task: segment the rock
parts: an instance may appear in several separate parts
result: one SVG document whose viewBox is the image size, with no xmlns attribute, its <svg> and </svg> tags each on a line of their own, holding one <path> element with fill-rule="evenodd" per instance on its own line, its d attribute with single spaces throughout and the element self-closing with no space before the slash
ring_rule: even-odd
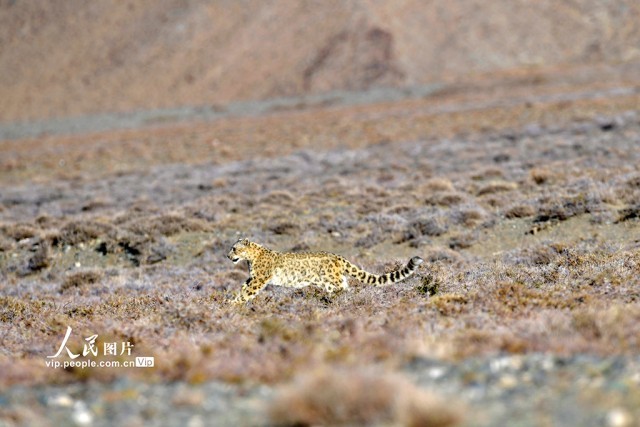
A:
<svg viewBox="0 0 640 427">
<path fill-rule="evenodd" d="M 88 408 L 86 404 L 82 401 L 76 401 L 73 405 L 73 409 L 72 418 L 76 425 L 80 426 L 84 426 L 91 425 L 93 421 L 93 415 Z"/>
<path fill-rule="evenodd" d="M 66 394 L 57 394 L 47 399 L 47 405 L 49 406 L 64 407 L 71 407 L 74 403 L 73 399 L 68 395 Z"/>
<path fill-rule="evenodd" d="M 610 427 L 624 427 L 631 426 L 633 421 L 631 416 L 626 410 L 619 408 L 615 408 L 608 412 L 606 416 L 606 425 Z"/>
</svg>

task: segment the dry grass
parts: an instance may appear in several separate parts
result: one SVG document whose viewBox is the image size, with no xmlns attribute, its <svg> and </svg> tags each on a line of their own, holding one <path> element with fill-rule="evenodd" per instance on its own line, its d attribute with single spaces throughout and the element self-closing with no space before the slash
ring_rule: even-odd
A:
<svg viewBox="0 0 640 427">
<path fill-rule="evenodd" d="M 530 217 L 535 214 L 535 209 L 528 205 L 523 205 L 519 204 L 511 207 L 505 212 L 505 218 L 519 218 Z"/>
<path fill-rule="evenodd" d="M 638 253 L 556 244 L 507 254 L 502 262 L 474 263 L 437 257 L 408 282 L 378 289 L 355 284 L 350 291 L 327 300 L 323 292 L 310 288 L 299 291 L 277 288 L 267 289 L 245 308 L 227 305 L 228 290 L 236 290 L 247 273 L 222 267 L 212 276 L 183 270 L 148 270 L 143 276 L 137 267 L 114 276 L 96 271 L 79 271 L 65 277 L 60 294 L 43 295 L 44 285 L 23 285 L 19 297 L 4 296 L 0 315 L 5 355 L 23 360 L 24 365 L 38 370 L 44 356 L 55 350 L 67 326 L 74 328 L 74 352 L 84 336 L 99 333 L 99 341 L 124 340 L 135 342 L 135 354 L 156 356 L 159 364 L 154 372 L 130 371 L 127 375 L 194 382 L 215 379 L 234 382 L 261 381 L 275 384 L 320 364 L 368 365 L 382 363 L 399 366 L 416 356 L 458 358 L 484 354 L 534 352 L 616 354 L 635 354 L 640 347 L 635 330 L 640 314 L 637 269 L 640 264 Z M 90 369 L 63 373 L 50 370 L 35 380 L 73 381 L 79 378 L 112 379 L 114 371 Z M 0 379 L 6 385 L 17 378 L 9 369 Z M 367 268 L 383 272 L 386 267 L 379 264 Z"/>
<path fill-rule="evenodd" d="M 512 182 L 496 181 L 492 181 L 486 184 L 485 184 L 478 189 L 477 194 L 479 196 L 496 193 L 503 192 L 507 192 L 515 190 L 519 187 L 517 184 Z"/>
<path fill-rule="evenodd" d="M 86 285 L 90 285 L 98 283 L 102 276 L 102 272 L 95 270 L 83 270 L 74 272 L 66 276 L 60 288 L 60 292 L 65 292 L 75 288 L 80 288 Z"/>
<path fill-rule="evenodd" d="M 534 168 L 530 170 L 529 175 L 530 178 L 535 184 L 540 185 L 552 183 L 555 178 L 557 174 L 550 170 L 546 168 L 542 167 L 537 167 L 539 168 Z"/>
<path fill-rule="evenodd" d="M 186 128 L 101 136 L 120 139 L 106 157 L 94 140 L 53 139 L 52 146 L 78 161 L 79 178 L 54 180 L 55 198 L 44 178 L 60 175 L 57 163 L 34 163 L 35 167 L 2 172 L 8 190 L 1 192 L 0 259 L 0 385 L 113 379 L 114 370 L 57 371 L 43 368 L 43 359 L 58 347 L 68 325 L 73 328 L 73 350 L 80 348 L 83 338 L 98 333 L 99 341 L 134 341 L 136 356 L 156 356 L 157 369 L 124 371 L 118 374 L 160 381 L 171 380 L 281 383 L 320 366 L 346 367 L 380 365 L 398 369 L 417 356 L 452 360 L 484 354 L 542 352 L 565 354 L 636 355 L 640 350 L 635 333 L 639 314 L 638 201 L 637 120 L 606 132 L 588 123 L 578 131 L 532 134 L 504 129 L 525 120 L 516 115 L 526 111 L 530 120 L 554 121 L 605 108 L 604 103 L 580 101 L 568 112 L 555 105 L 505 110 L 496 109 L 435 115 L 373 115 L 375 108 L 346 113 L 329 111 L 238 120 Z M 281 250 L 327 250 L 341 254 L 370 271 L 382 272 L 418 254 L 427 261 L 413 278 L 396 285 L 373 289 L 352 281 L 350 291 L 329 297 L 317 289 L 294 290 L 269 287 L 246 307 L 232 307 L 226 302 L 247 277 L 246 266 L 233 266 L 224 255 L 240 234 Z M 220 147 L 202 143 L 218 133 L 225 145 L 243 147 L 217 158 Z M 488 125 L 489 134 L 441 139 L 443 135 Z M 43 183 L 12 188 L 11 181 L 25 176 Z M 383 128 L 392 141 L 386 144 L 371 144 Z M 398 420 L 402 411 L 389 403 L 390 420 Z M 612 101 L 618 108 L 629 108 L 631 99 Z M 109 163 L 127 158 L 125 172 Z M 101 180 L 81 168 L 95 169 L 108 178 Z M 273 148 L 272 159 L 264 159 L 263 145 Z M 327 152 L 309 150 L 321 144 Z"/>
</svg>

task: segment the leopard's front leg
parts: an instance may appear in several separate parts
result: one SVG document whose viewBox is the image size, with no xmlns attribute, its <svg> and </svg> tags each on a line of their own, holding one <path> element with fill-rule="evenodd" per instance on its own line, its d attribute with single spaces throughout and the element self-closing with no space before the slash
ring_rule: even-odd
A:
<svg viewBox="0 0 640 427">
<path fill-rule="evenodd" d="M 249 277 L 243 285 L 240 291 L 236 296 L 231 302 L 235 304 L 242 304 L 247 302 L 255 297 L 267 284 L 268 280 Z"/>
</svg>

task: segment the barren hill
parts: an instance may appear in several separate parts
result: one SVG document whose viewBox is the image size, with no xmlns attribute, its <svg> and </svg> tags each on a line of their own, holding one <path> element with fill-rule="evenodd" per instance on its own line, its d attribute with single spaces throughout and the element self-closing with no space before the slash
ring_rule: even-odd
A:
<svg viewBox="0 0 640 427">
<path fill-rule="evenodd" d="M 414 1 L 249 1 L 215 2 L 180 0 L 153 1 L 141 0 L 89 2 L 74 0 L 40 2 L 0 1 L 0 122 L 193 105 L 218 105 L 233 101 L 297 95 L 329 91 L 410 86 L 446 81 L 457 81 L 497 72 L 509 73 L 572 68 L 596 64 L 623 64 L 640 62 L 640 4 L 634 0 L 607 2 L 588 0 L 569 2 L 508 0 Z"/>
</svg>

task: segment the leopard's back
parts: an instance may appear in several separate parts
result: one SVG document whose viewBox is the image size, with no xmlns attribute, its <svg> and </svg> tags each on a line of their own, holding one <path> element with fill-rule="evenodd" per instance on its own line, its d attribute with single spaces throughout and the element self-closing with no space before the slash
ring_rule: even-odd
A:
<svg viewBox="0 0 640 427">
<path fill-rule="evenodd" d="M 347 283 L 344 277 L 345 261 L 341 256 L 326 252 L 309 252 L 307 253 L 278 253 L 278 260 L 274 263 L 272 275 L 270 283 L 281 286 L 299 288 L 311 285 L 319 286 L 330 292 L 334 291 L 336 287 L 347 288 Z"/>
</svg>

